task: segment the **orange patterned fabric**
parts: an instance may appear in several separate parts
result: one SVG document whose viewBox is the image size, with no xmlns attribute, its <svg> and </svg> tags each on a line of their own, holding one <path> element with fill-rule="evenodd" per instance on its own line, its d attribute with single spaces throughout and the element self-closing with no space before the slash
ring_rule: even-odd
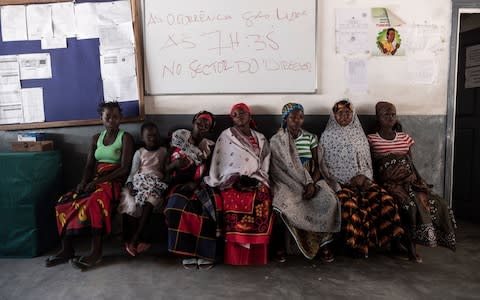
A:
<svg viewBox="0 0 480 300">
<path fill-rule="evenodd" d="M 69 192 L 60 197 L 56 206 L 56 214 L 57 226 L 60 236 L 67 235 L 76 235 L 88 232 L 95 234 L 109 234 L 111 231 L 111 222 L 112 202 L 118 200 L 123 181 L 117 180 L 110 182 L 102 182 L 98 184 L 95 191 L 91 193 L 77 194 L 74 192 Z M 119 164 L 98 163 L 95 177 L 109 173 L 118 168 Z"/>
</svg>

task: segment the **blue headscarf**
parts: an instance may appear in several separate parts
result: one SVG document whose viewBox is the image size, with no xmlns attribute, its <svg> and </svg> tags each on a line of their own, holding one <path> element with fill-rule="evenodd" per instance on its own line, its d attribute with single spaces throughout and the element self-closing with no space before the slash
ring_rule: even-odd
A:
<svg viewBox="0 0 480 300">
<path fill-rule="evenodd" d="M 297 103 L 288 103 L 284 105 L 282 109 L 282 128 L 284 128 L 285 129 L 287 127 L 286 122 L 287 117 L 288 119 L 289 114 L 295 111 L 296 110 L 301 110 L 303 114 L 304 110 L 304 109 L 302 105 Z"/>
</svg>

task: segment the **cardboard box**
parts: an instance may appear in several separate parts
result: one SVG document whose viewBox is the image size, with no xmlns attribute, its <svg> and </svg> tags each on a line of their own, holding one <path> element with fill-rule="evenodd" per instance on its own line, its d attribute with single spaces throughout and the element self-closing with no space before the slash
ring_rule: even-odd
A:
<svg viewBox="0 0 480 300">
<path fill-rule="evenodd" d="M 17 152 L 34 152 L 51 151 L 54 149 L 53 141 L 26 141 L 22 142 L 12 142 L 12 151 Z"/>
</svg>

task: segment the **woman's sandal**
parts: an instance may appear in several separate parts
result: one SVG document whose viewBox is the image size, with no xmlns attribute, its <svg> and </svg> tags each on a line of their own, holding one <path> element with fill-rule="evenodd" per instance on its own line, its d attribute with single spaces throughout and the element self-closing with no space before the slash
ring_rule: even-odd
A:
<svg viewBox="0 0 480 300">
<path fill-rule="evenodd" d="M 134 244 L 129 243 L 125 243 L 125 249 L 128 254 L 134 257 L 137 255 L 137 251 L 133 245 Z"/>
<path fill-rule="evenodd" d="M 274 256 L 273 260 L 280 263 L 285 263 L 287 259 L 286 256 L 286 252 L 284 251 L 277 251 Z"/>
<path fill-rule="evenodd" d="M 45 267 L 52 267 L 61 264 L 67 263 L 73 256 L 71 257 L 57 256 L 53 255 L 55 256 L 49 256 L 45 261 Z"/>
<path fill-rule="evenodd" d="M 137 245 L 136 252 L 139 254 L 148 250 L 151 246 L 151 244 L 146 243 L 142 243 L 142 242 Z"/>
<path fill-rule="evenodd" d="M 197 269 L 198 265 L 197 259 L 195 258 L 186 258 L 182 260 L 182 264 L 184 268 L 188 270 L 193 269 Z"/>
<path fill-rule="evenodd" d="M 74 258 L 70 260 L 73 267 L 78 269 L 82 271 L 84 271 L 93 267 L 97 265 L 102 262 L 102 257 L 101 257 L 94 262 L 92 263 L 88 263 L 84 261 L 86 257 L 82 256 L 78 258 Z"/>
<path fill-rule="evenodd" d="M 410 255 L 409 260 L 410 261 L 417 263 L 423 263 L 423 259 L 417 254 L 416 253 L 415 257 L 411 257 Z"/>
<path fill-rule="evenodd" d="M 321 249 L 321 254 L 320 259 L 325 263 L 330 263 L 334 261 L 335 259 L 333 254 L 329 248 L 324 247 L 322 248 Z"/>
<path fill-rule="evenodd" d="M 199 259 L 197 260 L 198 268 L 202 270 L 206 270 L 211 269 L 214 265 L 214 261 L 205 259 Z"/>
</svg>

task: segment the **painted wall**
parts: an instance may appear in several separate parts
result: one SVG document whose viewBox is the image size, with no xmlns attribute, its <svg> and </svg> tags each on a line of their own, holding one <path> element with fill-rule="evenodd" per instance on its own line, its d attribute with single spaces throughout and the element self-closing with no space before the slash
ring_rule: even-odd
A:
<svg viewBox="0 0 480 300">
<path fill-rule="evenodd" d="M 417 115 L 446 115 L 446 107 L 451 16 L 451 0 L 425 1 L 405 0 L 401 1 L 391 0 L 322 0 L 317 2 L 317 38 L 318 90 L 317 94 L 301 95 L 291 95 L 276 94 L 260 95 L 256 94 L 244 95 L 218 95 L 194 96 L 186 95 L 164 96 L 146 96 L 146 114 L 175 114 L 194 113 L 199 110 L 206 108 L 217 114 L 223 114 L 227 113 L 232 104 L 241 100 L 254 106 L 254 112 L 262 114 L 277 114 L 284 103 L 294 100 L 304 104 L 307 114 L 327 114 L 329 109 L 335 100 L 346 96 L 350 97 L 355 104 L 360 114 L 374 114 L 373 106 L 379 99 L 387 99 L 397 104 L 397 109 L 400 114 Z M 433 57 L 438 67 L 438 74 L 436 82 L 431 85 L 416 85 L 410 83 L 406 65 L 409 60 L 421 54 L 407 51 L 407 56 L 389 57 L 381 57 L 365 56 L 368 60 L 368 75 L 369 89 L 368 94 L 359 95 L 351 93 L 347 90 L 344 73 L 345 63 L 345 56 L 335 53 L 335 8 L 370 8 L 372 7 L 386 7 L 403 20 L 406 26 L 416 24 L 432 24 L 441 26 L 441 37 L 444 46 L 442 51 L 434 55 L 426 53 L 429 57 Z M 402 47 L 406 47 L 407 43 L 403 43 Z"/>
</svg>

